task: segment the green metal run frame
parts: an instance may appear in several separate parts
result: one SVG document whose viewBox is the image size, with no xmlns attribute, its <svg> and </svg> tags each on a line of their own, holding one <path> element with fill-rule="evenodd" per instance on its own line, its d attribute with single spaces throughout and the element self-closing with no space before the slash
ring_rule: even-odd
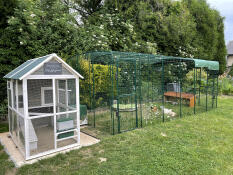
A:
<svg viewBox="0 0 233 175">
<path fill-rule="evenodd" d="M 73 57 L 67 61 L 79 72 L 84 75 L 84 79 L 80 86 L 80 103 L 88 106 L 88 121 L 93 127 L 100 128 L 113 134 L 120 133 L 150 124 L 155 122 L 172 120 L 176 118 L 207 111 L 213 108 L 217 108 L 218 84 L 219 63 L 215 61 L 210 61 L 198 59 L 177 57 L 158 55 L 127 52 L 118 52 L 114 51 L 104 52 L 98 52 L 96 51 Z"/>
</svg>

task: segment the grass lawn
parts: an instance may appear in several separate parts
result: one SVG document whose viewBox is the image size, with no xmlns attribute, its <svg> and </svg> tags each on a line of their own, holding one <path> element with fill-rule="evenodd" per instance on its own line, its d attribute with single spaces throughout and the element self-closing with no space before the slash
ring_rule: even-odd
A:
<svg viewBox="0 0 233 175">
<path fill-rule="evenodd" d="M 0 120 L 0 133 L 6 132 L 10 129 L 8 129 L 9 127 L 8 123 L 3 123 L 2 121 L 2 124 Z"/>
<path fill-rule="evenodd" d="M 116 135 L 115 136 L 107 135 L 103 137 L 100 143 L 92 146 L 72 151 L 66 154 L 60 154 L 55 157 L 40 161 L 32 165 L 27 165 L 18 169 L 17 174 L 107 174 L 171 174 L 233 174 L 233 139 L 232 135 L 233 131 L 233 109 L 232 111 L 233 98 L 227 97 L 221 97 L 219 100 L 219 107 L 209 112 L 170 121 L 163 123 L 155 123 L 149 126 L 136 130 Z M 9 167 L 8 163 L 3 160 L 3 164 Z M 2 170 L 2 165 L 0 165 L 0 170 Z"/>
<path fill-rule="evenodd" d="M 3 147 L 0 143 L 0 175 L 4 175 L 7 171 L 8 170 L 13 168 L 14 167 L 13 163 L 9 160 L 9 157 L 5 152 Z M 6 123 L 0 123 L 0 133 L 5 132 L 9 131 L 8 130 L 8 124 Z"/>
</svg>

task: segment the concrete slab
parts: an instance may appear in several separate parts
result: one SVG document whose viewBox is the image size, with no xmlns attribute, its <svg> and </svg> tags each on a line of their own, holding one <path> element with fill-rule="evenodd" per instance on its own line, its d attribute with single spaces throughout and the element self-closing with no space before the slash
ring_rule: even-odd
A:
<svg viewBox="0 0 233 175">
<path fill-rule="evenodd" d="M 26 164 L 31 164 L 36 162 L 39 160 L 54 156 L 60 153 L 64 153 L 68 152 L 72 150 L 78 149 L 84 146 L 89 146 L 98 143 L 100 140 L 88 135 L 81 132 L 80 135 L 80 137 L 81 145 L 76 147 L 71 148 L 58 152 L 54 153 L 44 156 L 31 160 L 26 161 L 21 153 L 14 143 L 12 139 L 9 136 L 9 132 L 5 132 L 7 133 L 0 133 L 0 144 L 2 144 L 3 145 L 6 152 L 10 157 L 10 158 L 14 163 L 16 167 L 20 167 Z"/>
</svg>

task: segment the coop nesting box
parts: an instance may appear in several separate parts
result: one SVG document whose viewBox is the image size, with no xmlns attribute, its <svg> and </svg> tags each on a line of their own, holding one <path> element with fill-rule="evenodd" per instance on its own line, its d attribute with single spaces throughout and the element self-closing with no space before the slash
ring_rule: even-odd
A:
<svg viewBox="0 0 233 175">
<path fill-rule="evenodd" d="M 6 75 L 4 78 L 7 78 L 8 106 L 9 128 L 12 139 L 26 159 L 27 160 L 76 146 L 80 145 L 80 120 L 79 87 L 79 78 L 83 78 L 80 74 L 73 69 L 59 57 L 55 54 L 51 54 L 42 57 L 29 60 L 24 63 Z"/>
</svg>

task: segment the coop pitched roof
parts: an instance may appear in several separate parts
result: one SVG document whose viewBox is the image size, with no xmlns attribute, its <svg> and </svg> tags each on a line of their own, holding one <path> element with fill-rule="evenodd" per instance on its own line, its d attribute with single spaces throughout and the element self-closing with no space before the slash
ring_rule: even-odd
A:
<svg viewBox="0 0 233 175">
<path fill-rule="evenodd" d="M 72 73 L 77 76 L 81 78 L 84 78 L 70 66 L 66 63 L 59 57 L 54 53 L 52 54 L 47 55 L 37 58 L 31 59 L 25 62 L 10 72 L 6 75 L 5 74 L 4 78 L 13 79 L 17 79 L 21 80 L 32 73 L 39 67 L 40 67 L 46 62 L 50 60 L 55 57 L 58 60 L 63 63 L 64 66 Z"/>
</svg>

